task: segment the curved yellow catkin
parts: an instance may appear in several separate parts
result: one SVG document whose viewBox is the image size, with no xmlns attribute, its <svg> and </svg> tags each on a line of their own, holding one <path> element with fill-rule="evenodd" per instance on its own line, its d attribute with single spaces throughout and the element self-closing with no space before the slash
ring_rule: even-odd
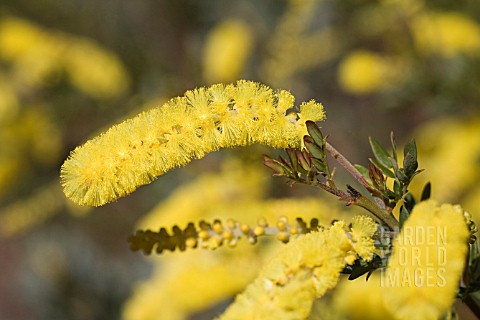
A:
<svg viewBox="0 0 480 320">
<path fill-rule="evenodd" d="M 381 285 L 385 291 L 383 297 L 385 306 L 399 319 L 437 319 L 451 307 L 454 301 L 460 278 L 464 268 L 468 249 L 467 242 L 469 235 L 462 209 L 458 206 L 448 204 L 438 205 L 434 200 L 429 200 L 416 205 L 395 241 L 393 254 L 389 260 L 388 267 L 381 277 Z"/>
<path fill-rule="evenodd" d="M 293 319 L 298 320 L 307 318 L 310 313 L 314 299 L 324 296 L 326 292 L 336 286 L 342 270 L 348 262 L 350 256 L 355 253 L 352 242 L 347 235 L 344 221 L 338 221 L 331 228 L 313 232 L 292 241 L 283 247 L 281 251 L 264 267 L 256 280 L 248 286 L 244 292 L 236 297 L 235 301 L 218 320 L 241 319 Z"/>
<path fill-rule="evenodd" d="M 286 114 L 287 110 L 293 108 L 294 97 L 288 92 L 283 90 L 276 92 L 264 85 L 254 82 L 241 80 L 234 84 L 226 85 L 220 84 L 188 91 L 183 96 L 172 99 L 162 106 L 142 113 L 133 118 L 112 127 L 107 131 L 73 150 L 61 169 L 61 179 L 65 195 L 77 204 L 99 206 L 115 200 L 132 192 L 138 187 L 151 182 L 160 175 L 176 167 L 183 166 L 192 160 L 201 158 L 207 153 L 215 151 L 221 148 L 261 144 L 277 148 L 300 147 L 303 135 L 307 133 L 305 125 L 306 120 L 319 121 L 325 118 L 322 105 L 313 101 L 300 105 L 300 112 Z"/>
</svg>

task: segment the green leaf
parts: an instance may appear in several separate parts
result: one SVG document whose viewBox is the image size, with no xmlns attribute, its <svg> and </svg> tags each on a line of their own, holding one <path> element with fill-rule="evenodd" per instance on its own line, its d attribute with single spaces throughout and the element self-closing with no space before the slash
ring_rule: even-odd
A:
<svg viewBox="0 0 480 320">
<path fill-rule="evenodd" d="M 380 191 L 384 190 L 384 183 L 385 179 L 380 169 L 377 168 L 374 164 L 370 163 L 368 168 L 369 170 L 369 176 L 372 182 L 374 188 Z"/>
<path fill-rule="evenodd" d="M 365 167 L 361 165 L 357 164 L 354 165 L 354 166 L 361 174 L 367 181 L 370 184 L 372 184 L 372 182 L 369 176 L 369 170 Z"/>
<path fill-rule="evenodd" d="M 316 123 L 312 121 L 308 120 L 310 121 L 306 121 L 306 124 L 307 130 L 309 134 L 317 145 L 322 146 L 322 150 L 323 149 L 324 143 L 324 138 L 322 133 L 320 129 Z"/>
<path fill-rule="evenodd" d="M 291 148 L 286 148 L 285 150 L 290 161 L 292 169 L 295 171 L 298 171 L 298 159 L 296 154 L 296 150 L 295 150 Z"/>
<path fill-rule="evenodd" d="M 405 174 L 403 170 L 404 169 L 399 169 L 395 174 L 396 176 L 400 181 L 401 182 L 405 184 L 407 184 L 409 181 L 409 179 Z"/>
<path fill-rule="evenodd" d="M 377 160 L 383 167 L 388 168 L 392 168 L 392 164 L 390 159 L 388 158 L 390 157 L 386 150 L 373 138 L 369 136 L 369 141 L 373 152 L 375 157 Z"/>
<path fill-rule="evenodd" d="M 402 196 L 402 192 L 400 184 L 398 180 L 395 180 L 394 183 L 394 193 L 400 197 Z"/>
<path fill-rule="evenodd" d="M 418 163 L 413 155 L 409 153 L 408 152 L 405 156 L 403 163 L 404 167 L 404 171 L 407 177 L 408 177 L 411 179 L 418 167 Z"/>
<path fill-rule="evenodd" d="M 405 208 L 410 212 L 412 211 L 416 203 L 415 199 L 414 198 L 411 193 L 407 193 L 404 198 L 405 203 L 404 204 Z"/>
<path fill-rule="evenodd" d="M 281 176 L 283 175 L 291 177 L 294 176 L 292 169 L 290 168 L 286 165 L 285 164 L 273 159 L 269 158 L 268 156 L 264 156 L 264 165 L 272 169 L 276 173 L 273 175 L 277 175 Z"/>
<path fill-rule="evenodd" d="M 370 158 L 369 161 L 382 171 L 382 173 L 386 175 L 386 176 L 391 178 L 395 178 L 395 176 L 393 172 L 389 169 L 381 164 L 377 159 L 374 159 Z"/>
<path fill-rule="evenodd" d="M 396 144 L 394 133 L 395 132 L 391 131 L 390 136 L 390 140 L 392 148 L 392 153 L 393 157 L 392 157 L 394 161 L 397 161 L 397 157 Z"/>
<path fill-rule="evenodd" d="M 312 158 L 312 163 L 315 168 L 321 173 L 325 173 L 326 171 L 326 165 L 323 161 L 323 160 L 318 159 L 314 158 Z"/>
<path fill-rule="evenodd" d="M 304 153 L 303 153 L 299 150 L 297 150 L 297 156 L 299 163 L 299 168 L 302 168 L 306 172 L 310 170 L 311 168 L 311 163 L 308 163 L 308 159 L 306 159 Z"/>
<path fill-rule="evenodd" d="M 325 153 L 321 146 L 320 146 L 317 144 L 315 142 L 313 138 L 309 136 L 304 136 L 304 138 L 303 138 L 305 146 L 310 153 L 312 157 L 319 159 L 324 159 L 325 155 Z"/>
<path fill-rule="evenodd" d="M 414 139 L 413 138 L 410 142 L 405 145 L 404 150 L 404 157 L 406 157 L 408 153 L 409 154 L 413 157 L 416 162 L 417 160 L 417 152 L 416 143 Z"/>
<path fill-rule="evenodd" d="M 404 223 L 405 223 L 409 216 L 410 215 L 408 211 L 405 207 L 406 206 L 401 206 L 400 210 L 399 221 L 399 228 L 402 229 Z"/>
<path fill-rule="evenodd" d="M 429 182 L 427 182 L 422 191 L 421 197 L 421 201 L 428 200 L 430 198 L 431 194 L 431 183 Z"/>
</svg>

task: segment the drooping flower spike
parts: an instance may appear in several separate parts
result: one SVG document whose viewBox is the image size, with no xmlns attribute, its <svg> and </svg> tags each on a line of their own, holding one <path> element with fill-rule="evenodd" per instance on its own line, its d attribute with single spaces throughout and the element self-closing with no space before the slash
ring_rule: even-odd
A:
<svg viewBox="0 0 480 320">
<path fill-rule="evenodd" d="M 133 118 L 112 127 L 106 132 L 90 140 L 72 152 L 61 168 L 61 179 L 65 195 L 76 203 L 83 205 L 100 206 L 129 194 L 142 185 L 150 183 L 159 176 L 173 168 L 185 165 L 193 159 L 200 159 L 206 154 L 222 148 L 262 144 L 277 148 L 300 147 L 304 136 L 307 132 L 305 125 L 306 120 L 316 121 L 323 120 L 325 116 L 322 105 L 312 100 L 301 104 L 298 112 L 287 113 L 294 105 L 294 98 L 289 92 L 282 90 L 275 92 L 265 85 L 248 81 L 239 81 L 235 84 L 225 85 L 220 84 L 188 91 L 181 97 L 174 98 L 162 106 L 142 113 Z"/>
</svg>

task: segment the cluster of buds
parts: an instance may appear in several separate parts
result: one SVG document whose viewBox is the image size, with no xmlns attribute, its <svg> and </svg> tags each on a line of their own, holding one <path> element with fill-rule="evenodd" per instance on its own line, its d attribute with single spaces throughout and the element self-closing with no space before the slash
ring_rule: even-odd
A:
<svg viewBox="0 0 480 320">
<path fill-rule="evenodd" d="M 199 222 L 197 228 L 191 221 L 184 230 L 175 225 L 169 234 L 166 228 L 162 228 L 157 232 L 149 230 L 138 230 L 129 240 L 133 251 L 141 250 L 148 255 L 155 249 L 156 253 L 161 253 L 166 250 L 173 251 L 177 249 L 183 251 L 189 248 L 194 248 L 215 249 L 225 244 L 230 247 L 234 247 L 241 238 L 246 238 L 249 243 L 254 244 L 258 241 L 258 237 L 265 236 L 272 236 L 285 243 L 289 241 L 292 236 L 308 233 L 321 228 L 318 219 L 312 219 L 309 224 L 301 218 L 296 218 L 293 224 L 289 223 L 288 219 L 282 216 L 278 218 L 275 224 L 271 225 L 263 218 L 258 219 L 256 225 L 251 225 L 233 220 L 229 219 L 223 224 L 221 220 L 215 219 L 213 223 L 209 223 L 203 220 Z"/>
</svg>

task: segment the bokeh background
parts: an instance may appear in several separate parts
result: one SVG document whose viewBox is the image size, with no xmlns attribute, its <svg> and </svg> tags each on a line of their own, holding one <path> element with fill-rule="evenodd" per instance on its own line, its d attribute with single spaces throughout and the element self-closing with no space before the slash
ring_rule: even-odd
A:
<svg viewBox="0 0 480 320">
<path fill-rule="evenodd" d="M 345 214 L 343 206 L 319 191 L 299 186 L 291 188 L 280 178 L 272 178 L 262 163 L 262 153 L 279 153 L 262 147 L 220 151 L 165 175 L 152 184 L 119 201 L 97 208 L 77 207 L 64 198 L 59 182 L 59 168 L 72 149 L 118 122 L 196 87 L 246 78 L 291 91 L 299 103 L 313 98 L 324 104 L 328 119 L 321 125 L 332 143 L 354 162 L 366 165 L 370 156 L 368 136 L 373 136 L 387 147 L 390 131 L 394 131 L 399 145 L 415 137 L 418 145 L 420 167 L 426 169 L 411 190 L 417 194 L 426 181 L 433 182 L 433 197 L 444 202 L 460 203 L 475 216 L 480 210 L 480 9 L 477 0 L 422 1 L 418 0 L 309 0 L 215 1 L 79 0 L 61 1 L 3 0 L 0 5 L 0 319 L 209 319 L 218 314 L 253 277 L 276 244 L 265 241 L 258 246 L 240 245 L 238 249 L 222 248 L 213 252 L 195 251 L 148 258 L 129 250 L 127 239 L 137 227 L 154 228 L 207 218 L 230 217 L 251 222 L 262 215 L 320 216 L 325 222 Z"/>
</svg>

